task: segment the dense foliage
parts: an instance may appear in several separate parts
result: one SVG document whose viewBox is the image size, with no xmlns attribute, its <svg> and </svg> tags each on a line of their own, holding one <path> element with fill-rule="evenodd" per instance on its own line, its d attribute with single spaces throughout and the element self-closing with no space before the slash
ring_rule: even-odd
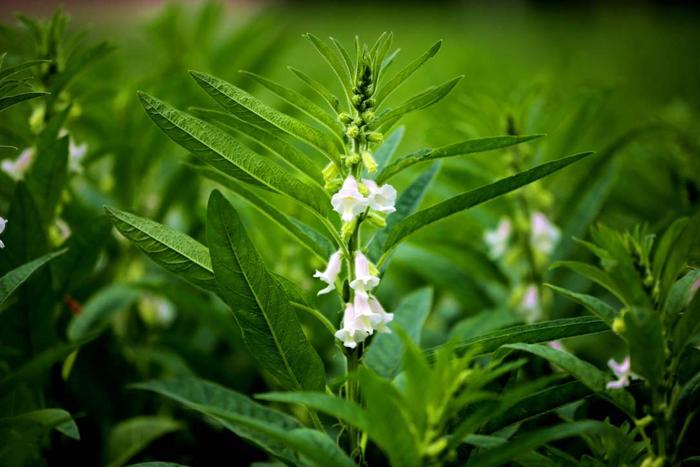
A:
<svg viewBox="0 0 700 467">
<path fill-rule="evenodd" d="M 700 150 L 697 83 L 684 33 L 664 57 L 687 70 L 649 70 L 669 86 L 637 82 L 616 95 L 610 86 L 585 86 L 571 76 L 577 69 L 550 69 L 550 76 L 521 77 L 528 66 L 484 50 L 469 50 L 455 32 L 412 56 L 396 47 L 416 19 L 397 21 L 395 33 L 371 33 L 391 27 L 375 15 L 364 25 L 335 24 L 344 40 L 307 33 L 299 39 L 293 28 L 324 29 L 324 12 L 314 12 L 315 24 L 270 14 L 230 21 L 221 5 L 209 2 L 196 9 L 170 5 L 122 42 L 102 42 L 69 25 L 62 10 L 46 21 L 22 15 L 1 30 L 0 98 L 0 465 L 213 465 L 228 460 L 271 465 L 638 465 L 643 467 L 693 464 L 700 456 L 693 434 L 700 428 L 700 268 Z M 620 58 L 610 73 L 636 73 L 638 64 Z M 662 26 L 644 24 L 638 31 L 647 35 Z M 421 35 L 441 35 L 448 22 Z"/>
</svg>

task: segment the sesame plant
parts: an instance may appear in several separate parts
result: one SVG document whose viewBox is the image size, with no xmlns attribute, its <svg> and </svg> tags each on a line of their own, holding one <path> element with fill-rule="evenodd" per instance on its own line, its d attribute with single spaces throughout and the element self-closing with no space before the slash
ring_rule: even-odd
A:
<svg viewBox="0 0 700 467">
<path fill-rule="evenodd" d="M 540 136 L 507 135 L 473 139 L 393 158 L 399 138 L 383 136 L 406 114 L 432 106 L 450 93 L 460 76 L 396 104 L 389 104 L 392 93 L 438 51 L 441 42 L 391 76 L 388 70 L 397 54 L 391 51 L 392 34 L 383 34 L 371 47 L 356 40 L 352 54 L 334 38 L 329 44 L 310 34 L 305 37 L 331 67 L 344 91 L 338 98 L 327 87 L 298 69 L 290 69 L 319 96 L 320 104 L 291 89 L 255 74 L 247 74 L 303 114 L 303 120 L 281 112 L 240 88 L 214 76 L 193 70 L 192 78 L 222 109 L 193 108 L 187 113 L 143 92 L 139 96 L 147 113 L 165 134 L 196 157 L 192 170 L 218 183 L 225 191 L 213 190 L 207 208 L 207 247 L 181 232 L 128 212 L 106 208 L 116 227 L 157 263 L 195 285 L 220 296 L 233 312 L 246 344 L 272 388 L 280 391 L 259 396 L 264 400 L 297 404 L 305 408 L 293 417 L 240 394 L 205 381 L 190 378 L 139 383 L 135 387 L 157 392 L 208 416 L 284 462 L 325 465 L 361 463 L 384 456 L 394 465 L 421 465 L 484 456 L 484 465 L 513 457 L 533 455 L 532 448 L 558 438 L 593 432 L 603 438 L 617 435 L 605 422 L 569 422 L 559 431 L 551 429 L 498 454 L 487 449 L 500 442 L 485 435 L 518 422 L 509 417 L 509 409 L 531 397 L 546 399 L 548 394 L 539 394 L 548 379 L 518 383 L 517 373 L 526 360 L 504 360 L 503 350 L 494 358 L 474 357 L 491 354 L 506 344 L 549 341 L 604 330 L 602 322 L 583 317 L 522 325 L 466 342 L 448 344 L 425 353 L 415 343 L 431 304 L 429 290 L 409 294 L 397 310 L 386 310 L 375 295 L 396 247 L 412 234 L 450 216 L 534 182 L 591 154 L 582 153 L 545 163 L 419 210 L 419 203 L 439 168 L 440 159 L 514 146 Z M 330 295 L 332 312 L 325 314 L 290 280 L 270 270 L 252 241 L 261 226 L 246 226 L 233 203 L 234 198 L 244 200 L 281 227 L 310 254 L 326 264 L 312 275 L 322 283 L 317 295 Z M 321 357 L 301 324 L 302 316 L 316 319 L 343 359 L 343 372 L 330 380 Z M 411 166 L 425 167 L 405 188 L 397 190 L 389 180 Z M 556 232 L 541 216 L 532 216 L 537 246 Z M 291 205 L 303 208 L 303 219 L 282 209 Z"/>
</svg>

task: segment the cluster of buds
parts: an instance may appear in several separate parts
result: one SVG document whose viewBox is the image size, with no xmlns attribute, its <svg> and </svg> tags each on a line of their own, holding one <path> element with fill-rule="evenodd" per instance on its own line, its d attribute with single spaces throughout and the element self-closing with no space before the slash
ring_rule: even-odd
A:
<svg viewBox="0 0 700 467">
<path fill-rule="evenodd" d="M 345 258 L 341 249 L 330 256 L 325 271 L 315 271 L 314 277 L 326 283 L 326 287 L 318 292 L 319 296 L 336 290 L 336 283 L 343 269 L 343 262 L 347 259 L 348 269 L 348 285 L 352 293 L 344 307 L 344 312 L 341 329 L 334 334 L 347 348 L 354 348 L 375 332 L 390 332 L 387 325 L 393 318 L 393 314 L 387 313 L 372 292 L 378 286 L 380 281 L 378 268 L 370 261 L 354 242 L 349 241 L 357 231 L 360 222 L 365 219 L 379 226 L 385 225 L 385 216 L 395 211 L 396 190 L 389 184 L 378 186 L 374 180 L 364 179 L 359 183 L 351 174 L 343 182 L 341 187 L 333 196 L 331 200 L 333 208 L 340 216 L 343 222 L 341 230 L 342 239 L 356 249 L 351 253 L 353 258 Z"/>
</svg>

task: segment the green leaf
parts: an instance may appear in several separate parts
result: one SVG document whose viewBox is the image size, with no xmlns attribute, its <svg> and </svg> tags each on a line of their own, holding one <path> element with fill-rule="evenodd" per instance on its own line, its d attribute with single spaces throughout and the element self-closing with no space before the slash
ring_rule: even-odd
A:
<svg viewBox="0 0 700 467">
<path fill-rule="evenodd" d="M 382 448 L 388 457 L 391 465 L 411 467 L 420 465 L 419 441 L 417 437 L 416 430 L 407 414 L 405 404 L 396 388 L 389 381 L 382 378 L 366 367 L 361 366 L 359 370 L 360 388 L 367 406 L 366 411 L 368 422 L 368 437 Z"/>
<path fill-rule="evenodd" d="M 209 291 L 218 292 L 214 277 L 208 250 L 205 246 L 188 236 L 174 229 L 151 220 L 109 207 L 105 207 L 105 210 L 118 230 L 156 263 L 173 273 L 193 284 Z"/>
<path fill-rule="evenodd" d="M 69 139 L 67 135 L 57 140 L 51 138 L 50 145 L 38 148 L 37 157 L 27 178 L 27 184 L 35 198 L 42 215 L 45 225 L 49 225 L 53 223 L 57 206 L 68 179 Z"/>
<path fill-rule="evenodd" d="M 573 271 L 583 276 L 600 285 L 606 289 L 621 301 L 627 305 L 631 305 L 626 298 L 625 293 L 611 277 L 608 273 L 597 267 L 586 263 L 574 261 L 558 261 L 551 265 L 551 268 L 557 268 L 564 267 Z"/>
<path fill-rule="evenodd" d="M 333 111 L 337 112 L 339 108 L 339 102 L 336 96 L 331 93 L 324 85 L 305 74 L 299 70 L 290 66 L 287 68 L 298 77 L 321 97 L 329 106 Z"/>
<path fill-rule="evenodd" d="M 569 352 L 556 350 L 547 346 L 536 344 L 516 343 L 503 346 L 507 348 L 525 351 L 531 353 L 547 360 L 576 378 L 590 389 L 610 401 L 628 414 L 633 416 L 635 412 L 635 400 L 625 389 L 609 389 L 605 386 L 614 376 L 608 375 L 589 363 L 582 360 Z"/>
<path fill-rule="evenodd" d="M 622 314 L 625 326 L 622 335 L 628 343 L 632 372 L 644 378 L 652 387 L 656 387 L 663 380 L 666 366 L 666 345 L 661 317 L 657 310 L 640 307 L 633 307 Z"/>
<path fill-rule="evenodd" d="M 368 431 L 368 424 L 366 415 L 363 408 L 354 402 L 321 392 L 272 392 L 256 395 L 255 397 L 262 400 L 292 404 L 300 404 L 335 417 L 344 421 L 363 431 Z"/>
<path fill-rule="evenodd" d="M 659 266 L 663 262 L 663 271 L 660 276 L 660 288 L 661 292 L 660 301 L 665 301 L 666 295 L 678 277 L 688 261 L 691 252 L 700 237 L 700 211 L 690 218 L 680 234 L 676 236 L 672 242 L 672 248 L 669 244 L 669 250 L 663 261 L 657 261 L 655 256 L 653 262 Z M 664 246 L 661 244 L 659 250 Z M 664 252 L 659 253 L 664 255 Z"/>
<path fill-rule="evenodd" d="M 324 368 L 320 358 L 305 336 L 287 295 L 278 281 L 269 273 L 255 248 L 249 239 L 238 215 L 234 208 L 217 190 L 210 197 L 207 215 L 207 234 L 215 276 L 221 294 L 233 311 L 251 353 L 265 369 L 286 388 L 295 390 L 302 389 L 315 390 L 324 388 Z"/>
<path fill-rule="evenodd" d="M 567 438 L 589 434 L 602 434 L 610 432 L 611 428 L 602 422 L 587 420 L 560 424 L 530 432 L 510 439 L 507 443 L 477 454 L 471 457 L 466 465 L 471 466 L 487 467 L 504 465 L 509 463 L 509 461 L 547 443 Z"/>
<path fill-rule="evenodd" d="M 306 154 L 278 136 L 235 116 L 223 111 L 194 107 L 189 109 L 195 115 L 214 123 L 223 129 L 233 134 L 247 138 L 262 146 L 296 169 L 305 179 L 321 188 L 322 173 L 320 169 Z"/>
<path fill-rule="evenodd" d="M 198 167 L 194 169 L 205 177 L 218 182 L 223 186 L 237 194 L 247 201 L 290 234 L 303 247 L 315 255 L 322 261 L 327 261 L 327 259 L 336 249 L 330 241 L 324 236 L 303 223 L 281 212 L 232 178 L 206 167 Z"/>
<path fill-rule="evenodd" d="M 274 191 L 284 194 L 311 208 L 322 215 L 328 212 L 327 194 L 323 190 L 311 186 L 291 176 L 280 167 L 270 163 L 241 144 L 223 130 L 178 110 L 148 95 L 140 93 L 140 98 L 148 114 L 159 127 L 174 141 L 192 152 L 198 157 L 213 167 L 235 178 L 252 179 Z M 241 177 L 242 172 L 246 177 Z"/>
<path fill-rule="evenodd" d="M 318 149 L 327 157 L 336 163 L 340 162 L 338 148 L 318 130 L 272 108 L 236 86 L 210 75 L 198 72 L 192 71 L 191 74 L 197 83 L 216 101 L 224 108 L 235 115 L 238 108 L 243 107 L 268 123 L 290 135 L 309 143 Z"/>
<path fill-rule="evenodd" d="M 590 295 L 578 293 L 549 284 L 545 284 L 546 286 L 570 299 L 575 302 L 583 306 L 609 326 L 612 326 L 612 322 L 618 315 L 617 311 L 611 306 L 596 297 Z"/>
<path fill-rule="evenodd" d="M 401 171 L 413 165 L 423 162 L 436 159 L 483 152 L 508 147 L 542 137 L 543 135 L 529 135 L 527 136 L 502 136 L 471 139 L 466 141 L 432 149 L 422 149 L 400 158 L 388 166 L 377 175 L 376 179 L 378 184 L 382 184 L 387 180 Z"/>
<path fill-rule="evenodd" d="M 392 125 L 403 116 L 411 112 L 426 108 L 438 102 L 448 95 L 451 91 L 464 76 L 458 76 L 440 85 L 431 87 L 422 93 L 411 98 L 394 108 L 381 113 L 377 117 L 377 118 L 368 125 L 372 129 L 382 129 Z"/>
<path fill-rule="evenodd" d="M 522 318 L 517 313 L 510 309 L 505 307 L 488 309 L 459 321 L 453 325 L 450 331 L 450 339 L 465 340 L 473 338 L 495 330 L 514 325 L 522 322 Z"/>
<path fill-rule="evenodd" d="M 552 386 L 525 397 L 515 403 L 504 412 L 488 422 L 483 431 L 486 433 L 491 433 L 513 424 L 522 422 L 532 418 L 549 412 L 559 407 L 579 400 L 591 394 L 591 390 L 585 385 L 577 381 L 571 381 L 564 383 Z"/>
<path fill-rule="evenodd" d="M 390 323 L 390 327 L 400 326 L 408 335 L 413 342 L 419 343 L 422 328 L 432 307 L 433 289 L 426 287 L 413 292 L 405 297 L 393 312 L 395 313 L 394 320 Z M 363 357 L 363 363 L 384 378 L 393 379 L 398 373 L 401 367 L 401 362 L 404 346 L 399 336 L 394 333 L 380 334 L 373 338 L 368 350 Z"/>
<path fill-rule="evenodd" d="M 608 326 L 597 318 L 585 316 L 585 317 L 568 318 L 546 321 L 539 323 L 513 326 L 495 331 L 457 343 L 454 347 L 456 351 L 463 353 L 476 348 L 481 355 L 491 353 L 506 344 L 548 342 L 554 340 L 603 332 L 609 330 Z M 436 347 L 426 352 L 435 353 L 440 347 Z"/>
<path fill-rule="evenodd" d="M 395 75 L 384 83 L 380 83 L 379 88 L 375 96 L 377 107 L 397 89 L 416 71 L 426 62 L 431 58 L 437 54 L 442 44 L 442 40 L 439 40 L 427 51 L 422 55 L 410 63 Z"/>
<path fill-rule="evenodd" d="M 131 458 L 137 454 L 155 440 L 169 433 L 182 429 L 183 425 L 169 417 L 157 416 L 139 416 L 121 422 L 114 426 L 109 436 L 109 440 L 107 450 L 108 467 L 118 467 L 123 465 Z"/>
<path fill-rule="evenodd" d="M 331 48 L 328 44 L 324 42 L 312 34 L 308 33 L 303 35 L 303 36 L 311 42 L 316 49 L 323 58 L 330 66 L 333 70 L 338 78 L 343 89 L 348 94 L 354 85 L 353 79 L 348 68 L 343 61 L 343 59 L 339 53 Z"/>
<path fill-rule="evenodd" d="M 6 301 L 14 291 L 18 289 L 32 274 L 53 259 L 65 253 L 67 250 L 64 249 L 56 252 L 47 254 L 21 266 L 7 273 L 7 274 L 0 278 L 0 304 Z"/>
<path fill-rule="evenodd" d="M 375 151 L 373 156 L 377 165 L 378 175 L 382 175 L 381 174 L 384 169 L 390 162 L 403 138 L 405 131 L 405 127 L 402 126 L 395 129 L 389 136 L 385 138 L 383 142 Z M 374 180 L 378 180 L 378 176 Z"/>
<path fill-rule="evenodd" d="M 23 62 L 16 65 L 3 68 L 0 72 L 0 81 L 2 81 L 17 73 L 35 66 L 51 62 L 48 60 L 30 60 Z"/>
<path fill-rule="evenodd" d="M 684 349 L 700 331 L 700 293 L 696 293 L 693 299 L 686 308 L 684 313 L 680 317 L 674 326 L 672 335 L 674 336 L 671 342 L 676 355 L 680 355 Z"/>
<path fill-rule="evenodd" d="M 423 172 L 404 190 L 400 194 L 395 204 L 396 211 L 387 217 L 387 225 L 382 229 L 375 233 L 368 245 L 368 254 L 371 260 L 375 262 L 379 261 L 383 253 L 387 250 L 386 244 L 389 238 L 390 233 L 395 227 L 399 223 L 417 210 L 433 180 L 440 169 L 441 163 L 438 161 L 432 165 L 429 169 Z M 384 257 L 380 265 L 383 270 L 388 266 L 388 257 Z"/>
<path fill-rule="evenodd" d="M 459 195 L 420 211 L 402 220 L 391 229 L 385 247 L 385 254 L 405 238 L 419 229 L 457 213 L 512 191 L 564 168 L 573 163 L 593 153 L 586 152 L 567 157 L 543 164 L 531 169 L 500 180 L 493 183 Z"/>
<path fill-rule="evenodd" d="M 69 324 L 67 330 L 68 338 L 72 341 L 78 340 L 95 331 L 105 324 L 118 313 L 130 307 L 134 302 L 140 298 L 141 292 L 133 287 L 122 284 L 114 284 L 100 290 L 93 295 L 89 299 L 82 308 L 81 313 L 74 317 Z"/>
<path fill-rule="evenodd" d="M 40 452 L 42 440 L 53 428 L 66 436 L 76 440 L 80 439 L 79 431 L 71 415 L 66 410 L 55 409 L 41 409 L 6 418 L 0 418 L 0 462 L 4 465 L 31 465 L 28 459 L 24 459 L 28 448 Z"/>
<path fill-rule="evenodd" d="M 686 274 L 685 276 L 674 283 L 669 292 L 663 307 L 664 312 L 670 316 L 677 316 L 681 311 L 689 302 L 692 298 L 694 293 L 696 293 L 693 288 L 694 284 L 700 279 L 700 269 L 693 269 Z"/>
<path fill-rule="evenodd" d="M 341 56 L 345 65 L 347 72 L 351 78 L 351 82 L 355 77 L 355 67 L 351 58 L 348 52 L 338 40 L 333 37 L 328 37 L 333 44 L 338 52 Z"/>
<path fill-rule="evenodd" d="M 27 100 L 33 99 L 39 97 L 48 95 L 50 93 L 42 92 L 27 92 L 11 96 L 0 97 L 0 112 L 12 106 Z"/>
<path fill-rule="evenodd" d="M 254 430 L 231 419 L 226 415 L 239 415 L 246 418 L 255 419 L 283 430 L 291 430 L 303 427 L 296 419 L 276 410 L 268 408 L 237 392 L 201 379 L 188 377 L 175 379 L 144 382 L 132 385 L 130 387 L 154 392 L 173 400 L 189 408 L 207 416 L 216 418 L 223 426 L 237 435 L 251 442 L 279 458 L 296 463 L 296 459 L 293 453 L 273 438 Z"/>
<path fill-rule="evenodd" d="M 303 112 L 328 129 L 334 137 L 335 141 L 341 150 L 345 147 L 342 140 L 343 128 L 339 121 L 333 117 L 313 102 L 298 92 L 283 86 L 259 75 L 248 72 L 242 72 L 251 78 L 279 96 L 295 107 Z"/>
</svg>

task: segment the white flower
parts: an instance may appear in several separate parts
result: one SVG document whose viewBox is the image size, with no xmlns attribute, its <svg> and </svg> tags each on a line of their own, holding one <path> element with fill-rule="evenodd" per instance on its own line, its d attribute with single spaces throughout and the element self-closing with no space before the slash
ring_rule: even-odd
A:
<svg viewBox="0 0 700 467">
<path fill-rule="evenodd" d="M 317 270 L 316 271 L 313 277 L 318 278 L 328 284 L 327 287 L 319 291 L 317 295 L 325 294 L 335 290 L 335 281 L 342 267 L 342 255 L 341 251 L 337 251 L 330 256 L 326 269 L 322 272 Z"/>
<path fill-rule="evenodd" d="M 561 236 L 560 231 L 554 224 L 552 224 L 544 214 L 540 212 L 534 212 L 531 217 L 531 244 L 533 249 L 545 255 L 550 255 L 554 250 Z"/>
<path fill-rule="evenodd" d="M 343 341 L 343 346 L 351 348 L 355 348 L 357 344 L 363 342 L 372 331 L 371 324 L 367 317 L 356 315 L 353 304 L 347 303 L 343 319 L 343 327 L 335 333 L 335 337 Z"/>
<path fill-rule="evenodd" d="M 34 161 L 34 152 L 33 148 L 27 148 L 22 151 L 16 160 L 4 159 L 0 165 L 0 168 L 11 178 L 16 181 L 22 180 Z"/>
<path fill-rule="evenodd" d="M 6 225 L 8 221 L 5 219 L 1 217 L 0 218 L 0 235 L 5 229 Z M 1 239 L 0 242 L 0 248 L 4 248 L 5 246 Z"/>
<path fill-rule="evenodd" d="M 83 167 L 82 162 L 85 157 L 87 153 L 88 148 L 87 143 L 76 144 L 71 137 L 69 144 L 69 171 L 76 174 L 81 174 L 83 171 Z"/>
<path fill-rule="evenodd" d="M 394 319 L 394 314 L 386 312 L 378 300 L 373 296 L 369 296 L 369 304 L 372 314 L 370 317 L 370 321 L 374 330 L 384 333 L 391 333 L 391 329 L 386 326 Z"/>
<path fill-rule="evenodd" d="M 368 202 L 370 207 L 374 210 L 385 214 L 389 214 L 395 212 L 395 202 L 397 193 L 393 186 L 386 184 L 379 187 L 374 180 L 363 179 L 362 182 L 368 189 Z"/>
<path fill-rule="evenodd" d="M 512 224 L 508 218 L 504 217 L 499 222 L 498 226 L 492 230 L 487 230 L 484 234 L 484 240 L 489 249 L 489 256 L 493 259 L 497 259 L 503 256 L 507 249 L 512 230 Z"/>
<path fill-rule="evenodd" d="M 548 347 L 549 347 L 555 350 L 561 351 L 565 351 L 563 344 L 560 341 L 556 340 L 552 340 L 554 341 L 550 341 L 547 343 Z"/>
<path fill-rule="evenodd" d="M 350 287 L 357 291 L 365 292 L 374 289 L 379 283 L 378 270 L 359 249 L 355 254 L 355 258 L 354 262 L 355 268 L 355 279 L 350 282 Z"/>
<path fill-rule="evenodd" d="M 368 204 L 368 200 L 360 193 L 357 182 L 353 176 L 348 176 L 345 180 L 340 190 L 331 198 L 331 202 L 333 209 L 341 215 L 341 219 L 345 222 L 350 222 L 367 208 Z"/>
<path fill-rule="evenodd" d="M 629 385 L 629 380 L 633 375 L 631 372 L 631 361 L 628 355 L 623 361 L 618 363 L 613 359 L 608 360 L 608 365 L 618 379 L 607 383 L 606 388 L 611 389 L 620 389 Z"/>
<path fill-rule="evenodd" d="M 540 319 L 542 315 L 542 310 L 538 287 L 534 284 L 530 284 L 525 289 L 520 302 L 519 311 L 525 315 L 525 319 L 529 324 Z"/>
</svg>

